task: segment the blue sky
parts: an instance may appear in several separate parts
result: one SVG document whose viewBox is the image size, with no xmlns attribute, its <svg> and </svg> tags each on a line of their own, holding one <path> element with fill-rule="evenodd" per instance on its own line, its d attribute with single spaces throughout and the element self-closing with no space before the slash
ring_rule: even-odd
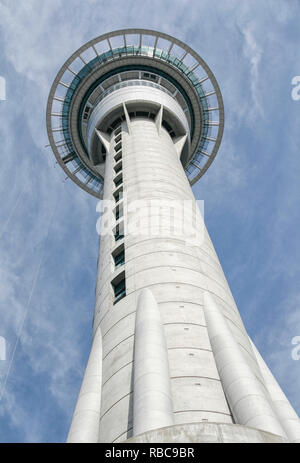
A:
<svg viewBox="0 0 300 463">
<path fill-rule="evenodd" d="M 0 153 L 1 157 L 0 184 L 1 205 L 0 212 L 0 335 L 6 339 L 7 361 L 0 361 L 0 389 L 4 394 L 0 402 L 0 442 L 65 442 L 90 347 L 98 246 L 96 200 L 67 179 L 56 165 L 48 145 L 45 123 L 46 102 L 52 81 L 63 62 L 86 41 L 109 31 L 127 27 L 152 28 L 172 35 L 189 44 L 206 60 L 218 80 L 224 99 L 226 119 L 224 138 L 215 161 L 194 189 L 196 197 L 205 201 L 205 217 L 207 226 L 248 332 L 254 341 L 296 410 L 300 414 L 300 361 L 293 360 L 291 338 L 300 335 L 300 212 L 299 208 L 300 190 L 300 102 L 291 98 L 291 79 L 300 73 L 300 5 L 299 1 L 223 0 L 142 0 L 111 1 L 95 0 L 0 0 L 0 75 L 6 79 L 7 99 L 0 102 Z"/>
</svg>

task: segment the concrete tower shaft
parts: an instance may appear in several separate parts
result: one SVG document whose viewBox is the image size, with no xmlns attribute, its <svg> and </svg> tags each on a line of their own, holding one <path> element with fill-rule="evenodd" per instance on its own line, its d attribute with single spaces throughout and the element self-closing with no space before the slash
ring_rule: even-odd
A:
<svg viewBox="0 0 300 463">
<path fill-rule="evenodd" d="M 182 42 L 157 32 L 134 29 L 114 32 L 91 41 L 70 58 L 59 73 L 50 94 L 48 106 L 48 127 L 51 144 L 59 162 L 74 181 L 95 196 L 103 198 L 92 349 L 68 436 L 68 442 L 282 442 L 300 440 L 299 419 L 250 340 L 243 324 L 191 188 L 210 165 L 216 154 L 223 133 L 223 105 L 220 91 L 213 75 L 201 58 Z M 83 62 L 82 68 L 69 84 L 63 80 L 67 70 L 74 71 L 74 61 L 79 58 Z M 54 113 L 53 103 L 61 98 L 62 112 Z M 57 96 L 57 87 L 68 85 L 64 96 Z M 84 52 L 93 49 L 97 57 L 88 60 Z M 56 131 L 64 135 L 64 146 L 55 138 Z M 121 37 L 122 45 L 114 45 L 112 40 Z M 108 50 L 100 52 L 100 44 L 104 42 Z M 62 126 L 54 126 L 56 118 L 61 118 Z"/>
<path fill-rule="evenodd" d="M 195 202 L 191 189 L 179 159 L 175 144 L 165 129 L 156 125 L 155 121 L 137 118 L 130 121 L 130 135 L 123 122 L 122 138 L 123 190 L 127 206 L 120 221 L 128 222 L 128 227 L 137 223 L 144 213 L 148 215 L 148 223 L 137 235 L 124 233 L 125 265 L 115 270 L 111 257 L 122 244 L 121 239 L 115 243 L 113 237 L 101 237 L 99 262 L 102 262 L 97 288 L 94 330 L 100 324 L 103 335 L 103 380 L 100 431 L 100 440 L 106 442 L 121 441 L 132 435 L 133 422 L 131 414 L 137 415 L 134 405 L 136 401 L 135 375 L 139 375 L 135 361 L 135 355 L 143 356 L 140 366 L 147 364 L 152 356 L 159 357 L 147 344 L 140 353 L 134 345 L 137 337 L 147 338 L 147 325 L 136 324 L 136 311 L 141 312 L 139 319 L 147 312 L 148 302 L 142 292 L 146 290 L 154 305 L 160 308 L 162 322 L 159 332 L 152 330 L 156 345 L 162 332 L 166 342 L 168 363 L 163 375 L 159 374 L 154 390 L 164 386 L 167 390 L 161 391 L 168 400 L 171 393 L 173 405 L 169 423 L 198 422 L 205 418 L 210 421 L 233 422 L 222 389 L 209 343 L 203 311 L 203 288 L 207 286 L 208 276 L 216 274 L 221 282 L 219 290 L 223 295 L 224 277 L 216 263 L 217 259 L 208 238 L 202 248 L 189 245 L 183 234 L 182 221 L 174 224 L 173 233 L 169 228 L 168 217 L 156 208 L 149 210 L 143 204 L 155 200 L 164 205 L 167 199 L 172 203 Z M 111 282 L 125 271 L 127 296 L 114 305 L 114 295 Z M 115 173 L 113 164 L 107 164 L 104 194 L 106 199 L 113 199 Z M 150 430 L 167 425 L 158 419 Z M 115 145 L 113 141 L 109 155 L 113 160 Z M 141 418 L 146 427 L 149 413 Z M 142 210 L 138 209 L 136 201 L 141 201 Z M 206 276 L 201 272 L 204 265 L 206 269 Z"/>
</svg>

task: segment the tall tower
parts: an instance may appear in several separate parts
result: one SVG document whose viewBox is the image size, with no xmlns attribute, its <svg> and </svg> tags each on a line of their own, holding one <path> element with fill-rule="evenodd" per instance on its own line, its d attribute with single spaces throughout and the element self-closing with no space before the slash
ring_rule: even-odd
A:
<svg viewBox="0 0 300 463">
<path fill-rule="evenodd" d="M 207 170 L 216 155 L 223 134 L 224 116 L 222 97 L 215 77 L 205 62 L 187 45 L 168 35 L 145 29 L 125 29 L 106 34 L 88 42 L 72 55 L 61 68 L 51 88 L 47 109 L 47 127 L 50 143 L 58 162 L 70 178 L 86 191 L 113 207 L 103 210 L 102 224 L 106 223 L 106 232 L 100 233 L 100 240 L 92 346 L 68 437 L 69 442 L 269 442 L 300 441 L 300 424 L 296 414 L 252 343 L 247 334 L 193 195 L 191 188 Z M 188 216 L 176 216 L 183 203 L 193 205 Z M 201 232 L 194 241 L 188 235 L 195 221 Z M 172 226 L 166 202 L 174 206 Z"/>
</svg>

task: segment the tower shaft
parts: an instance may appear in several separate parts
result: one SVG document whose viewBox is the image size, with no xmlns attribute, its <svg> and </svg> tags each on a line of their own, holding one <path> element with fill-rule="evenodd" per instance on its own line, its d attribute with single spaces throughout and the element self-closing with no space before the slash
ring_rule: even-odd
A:
<svg viewBox="0 0 300 463">
<path fill-rule="evenodd" d="M 101 406 L 99 420 L 99 442 L 123 442 L 134 435 L 168 426 L 190 423 L 236 423 L 241 424 L 258 423 L 258 428 L 283 438 L 287 437 L 272 407 L 272 401 L 266 388 L 250 342 L 193 195 L 182 167 L 176 145 L 164 128 L 158 124 L 158 115 L 156 121 L 139 118 L 126 122 L 111 136 L 106 161 L 104 199 L 113 203 L 112 214 L 118 209 L 117 231 L 113 234 L 105 233 L 100 239 L 99 261 L 94 322 L 94 333 L 100 328 L 102 335 L 102 369 Z M 209 300 L 216 306 L 231 342 L 238 355 L 234 357 L 243 378 L 244 368 L 246 383 L 254 379 L 256 383 L 244 393 L 243 386 L 238 385 L 234 395 L 243 401 L 242 412 L 234 410 L 234 399 L 229 403 L 224 389 L 229 384 L 221 370 L 223 365 L 230 365 L 231 358 L 226 352 L 226 338 L 217 349 L 210 339 L 210 333 L 219 335 L 219 324 L 207 319 L 206 311 L 214 313 Z M 161 315 L 151 326 L 151 311 L 155 319 L 155 311 L 142 295 L 146 289 Z M 199 235 L 195 238 L 192 234 L 192 223 L 197 213 Z M 117 294 L 114 289 L 123 281 L 123 293 Z M 184 201 L 192 207 L 184 217 Z M 121 250 L 124 254 L 121 263 L 116 258 Z M 223 357 L 220 365 L 215 357 L 221 353 Z M 118 171 L 120 161 L 123 169 Z M 257 393 L 257 384 L 262 389 Z M 103 215 L 102 220 L 106 220 L 108 216 Z"/>
<path fill-rule="evenodd" d="M 69 442 L 300 442 L 299 419 L 257 351 L 246 331 L 191 188 L 202 176 L 215 158 L 222 138 L 224 123 L 224 111 L 221 93 L 214 75 L 200 56 L 185 44 L 170 36 L 149 30 L 129 29 L 105 34 L 85 44 L 67 60 L 57 75 L 50 92 L 47 108 L 47 126 L 50 143 L 59 164 L 78 186 L 100 199 L 101 223 L 97 228 L 100 234 L 93 340 L 90 355 L 69 433 Z"/>
<path fill-rule="evenodd" d="M 166 200 L 178 207 L 185 201 L 193 204 L 194 214 L 196 210 L 195 200 L 179 159 L 174 143 L 164 128 L 158 130 L 154 121 L 136 119 L 131 122 L 131 135 L 124 129 L 122 135 L 123 191 L 128 210 L 120 221 L 127 221 L 129 229 L 124 238 L 125 265 L 115 271 L 111 256 L 120 242 L 115 243 L 113 238 L 106 236 L 101 238 L 99 262 L 103 262 L 99 269 L 96 300 L 95 327 L 100 323 L 103 336 L 103 377 L 100 434 L 100 440 L 106 442 L 123 440 L 130 436 L 134 425 L 132 419 L 134 398 L 133 383 L 135 327 L 135 317 L 138 297 L 141 290 L 148 288 L 159 305 L 168 352 L 169 370 L 167 374 L 170 379 L 172 392 L 174 423 L 208 421 L 233 422 L 220 381 L 209 342 L 203 311 L 203 291 L 209 286 L 231 309 L 233 302 L 217 258 L 207 233 L 201 246 L 189 245 L 184 235 L 182 219 L 173 225 L 168 214 Z M 112 142 L 105 177 L 105 198 L 113 199 L 115 173 L 113 164 L 114 142 Z M 126 296 L 115 305 L 112 284 L 116 274 L 121 274 L 125 269 Z M 138 233 L 134 237 L 134 225 L 139 226 Z M 139 225 L 144 220 L 146 229 Z M 172 231 L 170 225 L 179 228 Z M 146 204 L 154 206 L 148 209 Z"/>
</svg>

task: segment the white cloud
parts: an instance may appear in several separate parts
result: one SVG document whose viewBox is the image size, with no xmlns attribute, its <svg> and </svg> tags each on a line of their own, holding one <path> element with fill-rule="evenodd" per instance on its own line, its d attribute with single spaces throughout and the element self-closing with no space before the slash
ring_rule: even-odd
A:
<svg viewBox="0 0 300 463">
<path fill-rule="evenodd" d="M 251 88 L 252 100 L 256 110 L 260 116 L 263 116 L 264 112 L 259 99 L 258 90 L 260 86 L 259 75 L 259 67 L 261 60 L 262 54 L 262 50 L 255 38 L 252 25 L 248 24 L 242 32 L 245 38 L 244 53 L 246 57 L 250 62 L 250 76 Z M 248 115 L 250 116 L 252 113 L 251 108 Z"/>
<path fill-rule="evenodd" d="M 276 109 L 272 79 L 265 79 L 270 73 L 265 57 L 276 66 L 276 72 L 283 77 L 283 66 L 277 56 L 278 44 L 282 39 L 278 32 L 282 26 L 286 35 L 297 4 L 277 2 L 276 12 L 259 7 L 260 1 L 250 8 L 248 2 L 170 1 L 147 0 L 140 5 L 132 0 L 123 3 L 119 1 L 104 2 L 93 0 L 64 2 L 60 0 L 31 0 L 21 1 L 1 0 L 1 55 L 11 73 L 7 78 L 7 98 L 3 120 L 0 126 L 4 162 L 0 171 L 2 197 L 1 226 L 0 230 L 2 262 L 0 269 L 2 324 L 8 336 L 10 354 L 23 318 L 32 282 L 43 251 L 44 257 L 6 392 L 2 418 L 11 420 L 12 425 L 23 441 L 40 441 L 53 435 L 53 430 L 44 422 L 47 411 L 35 404 L 31 414 L 27 407 L 25 393 L 22 389 L 38 380 L 45 391 L 38 398 L 47 397 L 58 416 L 70 420 L 88 349 L 91 329 L 87 322 L 92 316 L 97 245 L 95 201 L 82 192 L 68 180 L 64 186 L 61 181 L 64 175 L 53 170 L 54 158 L 46 149 L 45 108 L 51 83 L 61 65 L 84 42 L 103 33 L 123 27 L 144 27 L 162 30 L 190 43 L 208 62 L 218 79 L 224 96 L 226 116 L 225 136 L 218 157 L 199 185 L 199 190 L 211 195 L 214 212 L 232 212 L 231 195 L 235 194 L 236 213 L 240 220 L 256 220 L 255 204 L 243 202 L 252 182 L 252 196 L 258 196 L 262 185 L 253 182 L 256 153 L 250 153 L 246 142 L 238 142 L 240 131 L 247 129 L 249 138 L 258 136 L 257 118 L 264 129 L 271 130 L 267 118 Z M 292 363 L 294 370 L 288 371 L 285 363 L 290 347 L 286 345 L 299 321 L 297 314 L 298 299 L 296 295 L 286 302 L 287 309 L 280 319 L 281 326 L 270 330 L 268 358 L 280 378 L 291 375 L 285 385 L 296 402 L 299 379 L 297 362 Z M 286 136 L 295 153 L 298 148 L 294 140 L 298 129 L 295 121 Z M 288 212 L 280 222 L 280 214 L 276 215 L 278 230 L 291 225 Z M 283 250 L 278 237 L 271 262 Z M 53 208 L 56 214 L 50 229 L 50 239 L 45 242 Z M 286 54 L 290 64 L 296 48 L 291 46 Z M 271 351 L 270 347 L 279 333 L 279 344 Z M 83 293 L 76 292 L 85 274 Z M 267 263 L 265 268 L 268 279 L 273 266 Z M 222 230 L 223 224 L 216 221 L 214 225 Z M 290 197 L 295 197 L 297 192 L 290 190 Z"/>
</svg>

